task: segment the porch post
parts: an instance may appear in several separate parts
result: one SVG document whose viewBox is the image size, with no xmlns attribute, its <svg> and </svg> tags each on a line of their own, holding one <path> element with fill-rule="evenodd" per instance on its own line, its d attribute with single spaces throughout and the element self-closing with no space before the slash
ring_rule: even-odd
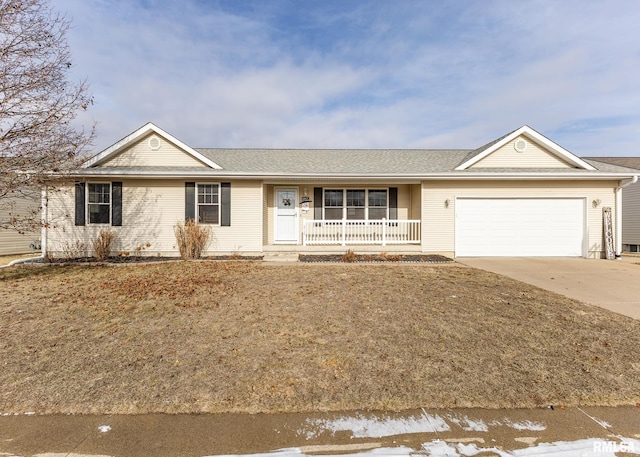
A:
<svg viewBox="0 0 640 457">
<path fill-rule="evenodd" d="M 342 220 L 342 246 L 346 246 L 346 220 L 344 217 Z"/>
<path fill-rule="evenodd" d="M 302 232 L 303 238 L 303 246 L 306 246 L 306 239 L 307 233 L 306 235 L 307 227 L 306 220 L 303 220 L 303 228 Z"/>
<path fill-rule="evenodd" d="M 383 218 L 382 221 L 382 246 L 386 246 L 386 223 L 387 223 L 385 218 Z"/>
</svg>

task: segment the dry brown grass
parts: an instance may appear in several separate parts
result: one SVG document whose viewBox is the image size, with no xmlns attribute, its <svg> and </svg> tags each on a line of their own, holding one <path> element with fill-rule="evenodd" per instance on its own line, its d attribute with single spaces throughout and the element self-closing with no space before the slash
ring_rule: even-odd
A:
<svg viewBox="0 0 640 457">
<path fill-rule="evenodd" d="M 0 413 L 105 413 L 340 410 L 347 409 L 400 409 L 422 407 L 531 407 L 550 404 L 579 405 L 634 404 L 640 400 L 640 322 L 487 272 L 454 266 L 392 265 L 274 265 L 206 261 L 131 266 L 25 267 L 0 270 Z"/>
<path fill-rule="evenodd" d="M 35 252 L 31 254 L 22 254 L 12 255 L 0 256 L 0 266 L 8 265 L 11 262 L 15 260 L 25 259 L 30 258 L 38 257 L 40 254 L 39 252 Z"/>
</svg>

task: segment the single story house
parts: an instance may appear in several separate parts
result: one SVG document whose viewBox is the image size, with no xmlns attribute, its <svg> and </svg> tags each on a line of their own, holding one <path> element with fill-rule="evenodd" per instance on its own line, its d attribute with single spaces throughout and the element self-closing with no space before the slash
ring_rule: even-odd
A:
<svg viewBox="0 0 640 457">
<path fill-rule="evenodd" d="M 632 252 L 636 253 L 640 252 L 640 182 L 625 187 L 622 192 L 622 250 L 628 252 Z M 640 170 L 640 157 L 594 157 L 588 159 L 611 164 Z"/>
<path fill-rule="evenodd" d="M 205 254 L 267 254 L 275 252 L 328 252 L 361 251 L 435 253 L 453 257 L 476 256 L 568 256 L 602 258 L 607 250 L 604 238 L 614 239 L 617 254 L 621 249 L 621 188 L 636 180 L 640 171 L 576 156 L 526 125 L 474 150 L 459 150 L 216 149 L 191 147 L 150 122 L 93 157 L 80 168 L 62 176 L 52 176 L 51 185 L 44 189 L 43 251 L 54 257 L 74 247 L 87 249 L 102 229 L 111 228 L 116 236 L 115 250 L 165 256 L 178 255 L 173 226 L 189 218 L 212 227 L 213 238 Z M 610 231 L 605 231 L 605 208 L 610 208 Z"/>
</svg>

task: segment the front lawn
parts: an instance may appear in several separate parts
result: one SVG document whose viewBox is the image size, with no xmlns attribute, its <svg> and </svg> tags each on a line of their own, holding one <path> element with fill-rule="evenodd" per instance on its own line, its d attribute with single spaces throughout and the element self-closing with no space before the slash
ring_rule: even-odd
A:
<svg viewBox="0 0 640 457">
<path fill-rule="evenodd" d="M 0 413 L 104 413 L 349 410 L 358 409 L 410 409 L 420 407 L 533 407 L 549 405 L 605 405 L 636 404 L 640 399 L 640 322 L 487 272 L 454 265 L 324 265 L 308 264 L 272 265 L 255 262 L 221 262 L 208 261 L 112 266 L 27 266 L 0 270 Z"/>
</svg>

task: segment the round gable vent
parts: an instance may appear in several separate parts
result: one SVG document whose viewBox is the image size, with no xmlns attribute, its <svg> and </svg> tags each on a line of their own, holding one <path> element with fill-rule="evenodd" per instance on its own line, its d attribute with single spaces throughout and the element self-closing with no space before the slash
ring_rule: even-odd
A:
<svg viewBox="0 0 640 457">
<path fill-rule="evenodd" d="M 527 146 L 527 142 L 523 139 L 519 138 L 521 139 L 516 140 L 514 144 L 514 148 L 516 151 L 521 153 L 525 151 Z"/>
<path fill-rule="evenodd" d="M 160 149 L 161 145 L 161 142 L 159 138 L 155 136 L 152 136 L 148 141 L 148 145 L 150 149 L 155 151 L 156 150 Z"/>
</svg>

